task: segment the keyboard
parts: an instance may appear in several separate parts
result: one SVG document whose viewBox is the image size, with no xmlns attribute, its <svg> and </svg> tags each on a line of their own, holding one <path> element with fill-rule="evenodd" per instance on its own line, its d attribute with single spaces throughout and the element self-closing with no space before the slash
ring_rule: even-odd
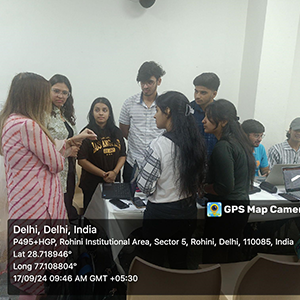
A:
<svg viewBox="0 0 300 300">
<path fill-rule="evenodd" d="M 118 184 L 114 184 L 114 192 L 120 196 L 120 197 L 122 196 L 126 196 L 130 195 L 130 190 L 129 185 Z"/>
<path fill-rule="evenodd" d="M 278 193 L 278 195 L 292 202 L 296 202 L 300 201 L 299 199 L 288 193 Z"/>
<path fill-rule="evenodd" d="M 103 198 L 108 198 L 106 199 L 115 198 L 126 199 L 130 200 L 132 196 L 130 190 L 130 185 L 127 183 L 116 183 L 110 184 L 108 183 L 104 183 L 103 185 L 103 189 L 102 194 Z"/>
</svg>

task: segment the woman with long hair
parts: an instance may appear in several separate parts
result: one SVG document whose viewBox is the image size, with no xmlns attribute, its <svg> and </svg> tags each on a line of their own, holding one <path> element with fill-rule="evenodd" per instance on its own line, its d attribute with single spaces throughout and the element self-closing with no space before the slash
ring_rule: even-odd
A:
<svg viewBox="0 0 300 300">
<path fill-rule="evenodd" d="M 249 190 L 250 186 L 253 182 L 255 171 L 255 162 L 250 142 L 241 127 L 235 106 L 227 100 L 221 99 L 208 105 L 206 109 L 206 114 L 203 121 L 204 132 L 214 134 L 218 140 L 211 154 L 208 171 L 207 184 L 204 189 L 207 197 L 209 201 L 220 202 L 224 206 L 240 205 L 244 209 L 249 203 Z M 204 236 L 208 238 L 215 238 L 216 244 L 221 239 L 229 240 L 231 237 L 241 243 L 243 232 L 248 220 L 249 213 L 240 211 L 233 213 L 223 213 L 222 217 L 210 217 L 206 219 Z M 220 245 L 216 247 L 207 246 L 203 248 L 203 263 L 223 263 L 241 260 L 241 255 L 240 246 L 231 244 L 233 245 Z M 216 212 L 217 206 L 221 209 L 217 203 L 216 206 L 208 207 L 212 214 Z"/>
<path fill-rule="evenodd" d="M 94 131 L 97 135 L 97 141 L 84 140 L 78 153 L 78 162 L 82 169 L 82 173 L 79 185 L 83 191 L 84 197 L 84 209 L 86 209 L 91 199 L 98 184 L 106 182 L 111 183 L 116 181 L 120 182 L 120 170 L 124 164 L 126 159 L 126 151 L 124 139 L 120 130 L 115 124 L 113 112 L 111 104 L 107 98 L 99 97 L 94 100 L 90 108 L 88 115 L 88 124 L 84 129 L 88 128 Z"/>
<path fill-rule="evenodd" d="M 138 178 L 138 186 L 147 196 L 148 200 L 146 209 L 144 213 L 143 230 L 144 239 L 151 241 L 152 247 L 145 248 L 145 258 L 156 265 L 164 265 L 164 252 L 168 252 L 169 264 L 171 268 L 186 269 L 187 265 L 187 244 L 195 228 L 197 215 L 196 200 L 197 191 L 202 185 L 205 177 L 206 159 L 206 150 L 204 140 L 200 134 L 192 114 L 192 109 L 188 100 L 181 92 L 170 91 L 159 96 L 156 101 L 157 111 L 154 117 L 158 128 L 167 130 L 162 135 L 152 141 L 146 150 L 144 161 L 140 167 L 140 172 Z M 177 245 L 154 247 L 154 239 L 180 241 Z"/>
<path fill-rule="evenodd" d="M 53 139 L 47 129 L 46 124 L 51 113 L 50 84 L 46 79 L 39 75 L 32 73 L 20 73 L 13 78 L 8 97 L 0 114 L 0 131 L 2 135 L 0 146 L 0 152 L 4 157 L 9 215 L 9 219 L 15 222 L 9 224 L 9 242 L 13 250 L 21 249 L 26 255 L 22 257 L 28 268 L 16 271 L 12 266 L 14 262 L 19 263 L 20 259 L 9 254 L 11 259 L 9 266 L 11 283 L 25 294 L 21 299 L 35 299 L 34 295 L 45 294 L 44 285 L 42 280 L 35 283 L 29 281 L 23 282 L 14 279 L 13 275 L 28 275 L 29 270 L 31 276 L 43 276 L 46 270 L 34 267 L 34 263 L 60 263 L 64 261 L 63 257 L 36 256 L 32 257 L 27 256 L 28 251 L 48 250 L 53 251 L 65 250 L 65 246 L 60 244 L 56 245 L 28 244 L 17 245 L 12 243 L 13 237 L 30 238 L 30 231 L 25 234 L 12 234 L 13 223 L 24 226 L 34 224 L 38 226 L 45 224 L 55 226 L 65 225 L 66 212 L 58 174 L 64 168 L 64 153 L 74 145 L 78 145 L 86 138 L 95 138 L 94 132 L 88 130 L 77 136 L 67 140 L 57 141 Z M 54 238 L 64 238 L 64 234 L 58 233 Z M 40 232 L 39 238 L 42 239 L 48 236 Z M 28 269 L 31 265 L 32 270 Z"/>
<path fill-rule="evenodd" d="M 67 77 L 59 74 L 56 74 L 49 79 L 51 87 L 50 95 L 52 102 L 52 106 L 51 117 L 47 126 L 52 138 L 60 140 L 67 139 L 73 137 L 77 132 L 75 125 L 75 120 L 74 107 L 73 105 L 74 101 L 72 93 L 72 87 Z M 78 219 L 77 209 L 72 204 L 75 190 L 76 174 L 76 168 L 75 161 L 79 147 L 73 146 L 70 150 L 69 156 L 65 158 L 64 168 L 60 173 L 60 179 L 64 195 L 64 201 L 70 221 Z"/>
</svg>

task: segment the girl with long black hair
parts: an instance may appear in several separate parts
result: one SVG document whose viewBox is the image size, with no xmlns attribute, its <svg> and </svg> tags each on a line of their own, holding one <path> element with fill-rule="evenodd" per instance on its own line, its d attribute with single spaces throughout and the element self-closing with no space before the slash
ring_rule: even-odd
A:
<svg viewBox="0 0 300 300">
<path fill-rule="evenodd" d="M 241 127 L 235 106 L 229 100 L 220 99 L 208 105 L 206 109 L 206 115 L 202 122 L 205 132 L 214 134 L 218 141 L 213 150 L 210 158 L 207 181 L 205 188 L 206 196 L 210 201 L 217 202 L 221 202 L 223 206 L 240 205 L 245 208 L 249 203 L 249 187 L 253 182 L 255 171 L 255 162 L 250 142 Z M 215 238 L 215 242 L 218 244 L 220 239 L 224 239 L 228 241 L 236 241 L 241 242 L 243 234 L 249 215 L 247 212 L 243 213 L 240 211 L 233 213 L 223 213 L 222 217 L 209 217 L 206 219 L 204 235 L 208 238 Z M 238 245 L 232 244 L 230 245 L 220 245 L 216 247 L 204 246 L 203 257 L 203 263 L 224 263 L 242 260 L 240 248 Z"/>
<path fill-rule="evenodd" d="M 164 251 L 168 252 L 169 264 L 171 268 L 187 269 L 187 248 L 184 241 L 188 242 L 196 226 L 197 210 L 195 201 L 197 192 L 203 183 L 205 175 L 206 155 L 205 142 L 200 134 L 192 114 L 192 109 L 187 98 L 179 92 L 171 91 L 159 96 L 156 101 L 157 111 L 154 117 L 158 128 L 166 129 L 165 133 L 152 141 L 146 150 L 144 162 L 141 166 L 138 178 L 138 186 L 148 197 L 147 207 L 144 213 L 143 230 L 144 238 L 154 242 L 154 239 L 173 241 L 169 243 L 170 247 L 156 246 L 146 248 L 145 258 L 151 262 L 162 266 L 164 262 Z"/>
<path fill-rule="evenodd" d="M 98 184 L 106 182 L 111 183 L 116 181 L 120 181 L 120 170 L 124 164 L 126 159 L 126 151 L 124 139 L 120 130 L 115 124 L 113 112 L 111 104 L 108 99 L 101 97 L 94 99 L 88 114 L 88 125 L 83 130 L 86 128 L 91 129 L 97 134 L 97 141 L 84 140 L 77 155 L 79 165 L 82 167 L 82 172 L 80 182 L 80 186 L 83 191 L 84 197 L 84 209 L 86 209 Z"/>
</svg>

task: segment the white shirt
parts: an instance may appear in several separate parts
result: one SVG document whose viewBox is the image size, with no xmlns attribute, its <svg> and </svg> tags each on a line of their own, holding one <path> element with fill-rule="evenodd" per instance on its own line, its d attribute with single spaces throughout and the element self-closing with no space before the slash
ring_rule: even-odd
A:
<svg viewBox="0 0 300 300">
<path fill-rule="evenodd" d="M 286 140 L 282 143 L 276 144 L 269 149 L 268 153 L 268 157 L 270 168 L 270 169 L 276 164 L 300 164 L 300 147 L 297 151 L 292 148 L 289 144 L 287 140 Z"/>
<path fill-rule="evenodd" d="M 142 99 L 142 93 L 138 93 L 125 101 L 122 107 L 119 120 L 119 123 L 126 125 L 129 125 L 128 145 L 127 161 L 132 167 L 136 159 L 140 166 L 144 158 L 144 152 L 146 148 L 152 140 L 162 134 L 163 130 L 157 128 L 156 123 L 154 116 L 156 112 L 156 105 L 155 100 L 149 109 Z"/>
<path fill-rule="evenodd" d="M 154 139 L 145 151 L 145 155 L 137 180 L 139 188 L 147 195 L 148 200 L 154 203 L 168 203 L 177 201 L 186 198 L 186 195 L 178 196 L 180 195 L 179 186 L 176 182 L 178 177 L 178 169 L 174 173 L 173 160 L 173 153 L 175 145 L 170 139 L 164 136 L 159 136 L 158 138 Z"/>
</svg>

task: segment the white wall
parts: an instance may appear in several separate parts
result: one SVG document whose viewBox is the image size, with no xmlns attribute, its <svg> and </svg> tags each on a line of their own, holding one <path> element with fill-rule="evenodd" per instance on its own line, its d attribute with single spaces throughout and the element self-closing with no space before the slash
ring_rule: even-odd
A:
<svg viewBox="0 0 300 300">
<path fill-rule="evenodd" d="M 145 60 L 153 60 L 159 62 L 167 72 L 163 79 L 160 91 L 173 89 L 183 91 L 191 101 L 193 98 L 193 78 L 203 72 L 210 71 L 217 73 L 221 80 L 218 96 L 232 101 L 237 105 L 242 119 L 255 117 L 264 123 L 267 128 L 266 145 L 283 141 L 284 135 L 268 135 L 280 126 L 282 132 L 292 117 L 299 115 L 299 108 L 290 113 L 287 104 L 298 107 L 300 54 L 299 21 L 299 0 L 157 0 L 154 6 L 148 9 L 143 8 L 134 0 L 0 0 L 0 103 L 5 101 L 10 83 L 14 75 L 23 71 L 31 71 L 42 75 L 48 79 L 55 73 L 65 74 L 72 83 L 79 130 L 86 124 L 86 116 L 92 101 L 99 96 L 106 96 L 112 102 L 117 123 L 121 106 L 126 98 L 138 92 L 140 88 L 135 80 L 138 68 Z M 278 118 L 278 111 L 284 109 L 281 122 L 273 122 L 272 108 L 268 110 L 272 102 L 272 107 L 278 107 L 274 115 Z M 279 85 L 280 78 L 284 76 L 284 86 Z M 272 91 L 268 102 L 266 102 L 268 91 Z M 286 47 L 280 43 L 287 43 Z"/>
<path fill-rule="evenodd" d="M 266 136 L 264 143 L 267 148 L 273 144 L 284 140 L 286 131 L 289 127 L 291 120 L 300 116 L 300 107 L 299 94 L 296 87 L 299 87 L 300 77 L 299 69 L 300 65 L 299 61 L 300 39 L 299 27 L 300 7 L 300 0 L 273 0 L 268 2 L 264 32 L 261 59 L 259 70 L 257 91 L 254 117 L 259 120 L 265 120 L 264 124 L 266 128 Z"/>
<path fill-rule="evenodd" d="M 261 0 L 259 1 L 249 1 L 247 13 L 246 32 L 243 53 L 242 69 L 241 70 L 238 109 L 241 121 L 254 116 L 259 70 L 260 67 L 265 21 L 267 5 L 267 0 Z"/>
<path fill-rule="evenodd" d="M 192 82 L 194 77 L 205 71 L 215 71 L 221 78 L 220 96 L 230 99 L 237 103 L 248 0 L 222 0 L 206 1 L 184 0 L 157 0 L 154 6 L 146 10 L 137 3 L 127 0 L 0 0 L 0 24 L 1 36 L 0 59 L 0 100 L 5 100 L 12 77 L 19 72 L 28 71 L 39 73 L 48 79 L 55 73 L 65 74 L 72 83 L 79 130 L 86 124 L 86 116 L 91 103 L 97 96 L 105 96 L 113 102 L 114 111 L 117 121 L 121 105 L 126 98 L 140 91 L 140 87 L 136 82 L 137 70 L 144 61 L 151 60 L 159 62 L 166 71 L 160 91 L 174 89 L 184 92 L 192 101 L 194 88 Z"/>
</svg>

